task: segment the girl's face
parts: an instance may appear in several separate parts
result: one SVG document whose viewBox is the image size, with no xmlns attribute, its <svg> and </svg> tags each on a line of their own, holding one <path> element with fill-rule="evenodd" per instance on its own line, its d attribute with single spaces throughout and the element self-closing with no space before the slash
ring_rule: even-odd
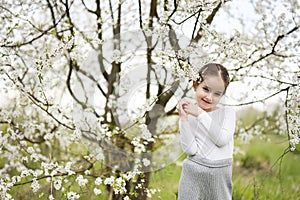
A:
<svg viewBox="0 0 300 200">
<path fill-rule="evenodd" d="M 209 112 L 217 108 L 216 107 L 216 106 L 219 102 L 225 90 L 224 82 L 220 76 L 206 76 L 204 80 L 199 85 L 195 82 L 193 83 L 193 87 L 195 91 L 195 95 L 198 106 L 207 112 Z"/>
</svg>

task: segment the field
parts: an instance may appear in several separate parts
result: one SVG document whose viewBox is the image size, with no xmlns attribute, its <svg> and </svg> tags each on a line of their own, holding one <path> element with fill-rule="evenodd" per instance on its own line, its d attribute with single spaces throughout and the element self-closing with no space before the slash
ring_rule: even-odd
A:
<svg viewBox="0 0 300 200">
<path fill-rule="evenodd" d="M 281 160 L 280 158 L 288 144 L 284 136 L 273 135 L 268 142 L 264 140 L 260 140 L 255 138 L 248 144 L 235 144 L 245 153 L 235 155 L 233 169 L 233 200 L 248 200 L 252 199 L 259 200 L 300 200 L 300 175 L 299 170 L 300 152 L 298 151 L 287 153 Z M 178 160 L 157 171 L 152 172 L 151 181 L 151 188 L 156 189 L 156 188 L 161 190 L 148 199 L 177 200 L 177 190 L 181 172 L 181 164 L 185 157 L 184 153 Z M 12 192 L 17 199 L 48 199 L 50 188 L 46 187 L 41 189 L 39 195 L 33 194 L 30 188 L 30 184 L 28 187 L 19 188 L 17 186 Z M 84 192 L 83 190 L 80 199 L 85 199 L 89 196 L 90 199 L 108 200 L 105 188 L 102 188 L 103 193 L 99 196 L 95 197 L 90 197 L 90 192 L 88 188 L 94 188 L 91 184 Z M 55 195 L 60 199 L 65 199 L 64 194 L 58 193 Z"/>
<path fill-rule="evenodd" d="M 238 154 L 234 157 L 233 176 L 233 199 L 238 200 L 258 199 L 265 200 L 271 199 L 274 200 L 300 200 L 300 161 L 300 153 L 297 151 L 288 153 L 281 159 L 279 159 L 288 145 L 285 137 L 276 135 L 274 136 L 270 136 L 270 141 L 260 140 L 255 138 L 248 144 L 236 144 L 243 150 L 244 154 Z M 152 175 L 151 187 L 156 188 L 160 188 L 161 192 L 153 196 L 153 199 L 174 200 L 177 198 L 177 189 L 181 171 L 181 166 L 175 163 L 173 163 L 161 170 L 154 172 Z M 180 160 L 184 160 L 183 156 Z"/>
</svg>

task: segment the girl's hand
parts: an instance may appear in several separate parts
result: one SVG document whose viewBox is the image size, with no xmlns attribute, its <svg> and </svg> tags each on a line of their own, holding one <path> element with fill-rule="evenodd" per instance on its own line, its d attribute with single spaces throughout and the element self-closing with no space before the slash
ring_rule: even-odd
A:
<svg viewBox="0 0 300 200">
<path fill-rule="evenodd" d="M 177 108 L 179 114 L 180 120 L 184 121 L 187 120 L 187 115 L 189 115 L 185 112 L 184 107 L 188 104 L 190 104 L 190 102 L 184 99 L 180 99 L 178 102 L 176 109 Z"/>
<path fill-rule="evenodd" d="M 186 114 L 189 114 L 194 116 L 197 117 L 203 112 L 206 112 L 197 105 L 189 102 L 190 103 L 187 103 L 183 105 L 183 109 Z"/>
</svg>

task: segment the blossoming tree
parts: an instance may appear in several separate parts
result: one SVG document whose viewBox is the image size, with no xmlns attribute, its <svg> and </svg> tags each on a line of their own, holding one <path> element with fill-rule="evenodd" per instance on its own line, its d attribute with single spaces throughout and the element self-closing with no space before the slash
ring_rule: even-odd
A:
<svg viewBox="0 0 300 200">
<path fill-rule="evenodd" d="M 295 1 L 258 1 L 254 0 L 247 2 L 254 17 L 250 20 L 242 15 L 237 2 L 228 0 L 182 1 L 116 1 L 37 0 L 33 1 L 26 0 L 15 2 L 5 0 L 0 3 L 2 29 L 0 36 L 1 74 L 0 152 L 0 194 L 2 199 L 12 199 L 31 188 L 32 192 L 29 196 L 46 196 L 50 199 L 76 199 L 93 195 L 98 196 L 102 195 L 112 199 L 147 199 L 160 188 L 149 188 L 151 171 L 159 169 L 175 160 L 180 153 L 180 146 L 171 150 L 175 157 L 167 150 L 171 147 L 170 142 L 176 144 L 174 137 L 177 133 L 175 108 L 178 98 L 189 95 L 190 86 L 187 79 L 196 79 L 195 70 L 207 62 L 221 62 L 230 70 L 234 87 L 241 85 L 248 87 L 238 94 L 232 91 L 223 103 L 238 106 L 261 103 L 267 105 L 269 99 L 280 97 L 278 105 L 285 108 L 277 112 L 268 112 L 258 118 L 256 123 L 246 128 L 238 126 L 237 136 L 247 140 L 252 135 L 277 130 L 279 134 L 285 134 L 290 143 L 286 152 L 295 150 L 299 140 L 299 33 L 299 3 Z M 235 20 L 235 27 L 226 32 L 223 30 L 228 20 Z M 262 119 L 266 124 L 259 125 Z"/>
</svg>

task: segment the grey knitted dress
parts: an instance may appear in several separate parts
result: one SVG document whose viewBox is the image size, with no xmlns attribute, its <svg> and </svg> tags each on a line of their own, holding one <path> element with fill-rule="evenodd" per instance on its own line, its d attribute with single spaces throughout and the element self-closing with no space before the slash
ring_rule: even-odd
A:
<svg viewBox="0 0 300 200">
<path fill-rule="evenodd" d="M 190 156 L 184 160 L 182 170 L 178 191 L 178 200 L 228 200 L 232 199 L 232 184 L 231 180 L 232 174 L 232 159 L 214 160 L 210 160 L 202 158 L 198 156 Z"/>
</svg>

